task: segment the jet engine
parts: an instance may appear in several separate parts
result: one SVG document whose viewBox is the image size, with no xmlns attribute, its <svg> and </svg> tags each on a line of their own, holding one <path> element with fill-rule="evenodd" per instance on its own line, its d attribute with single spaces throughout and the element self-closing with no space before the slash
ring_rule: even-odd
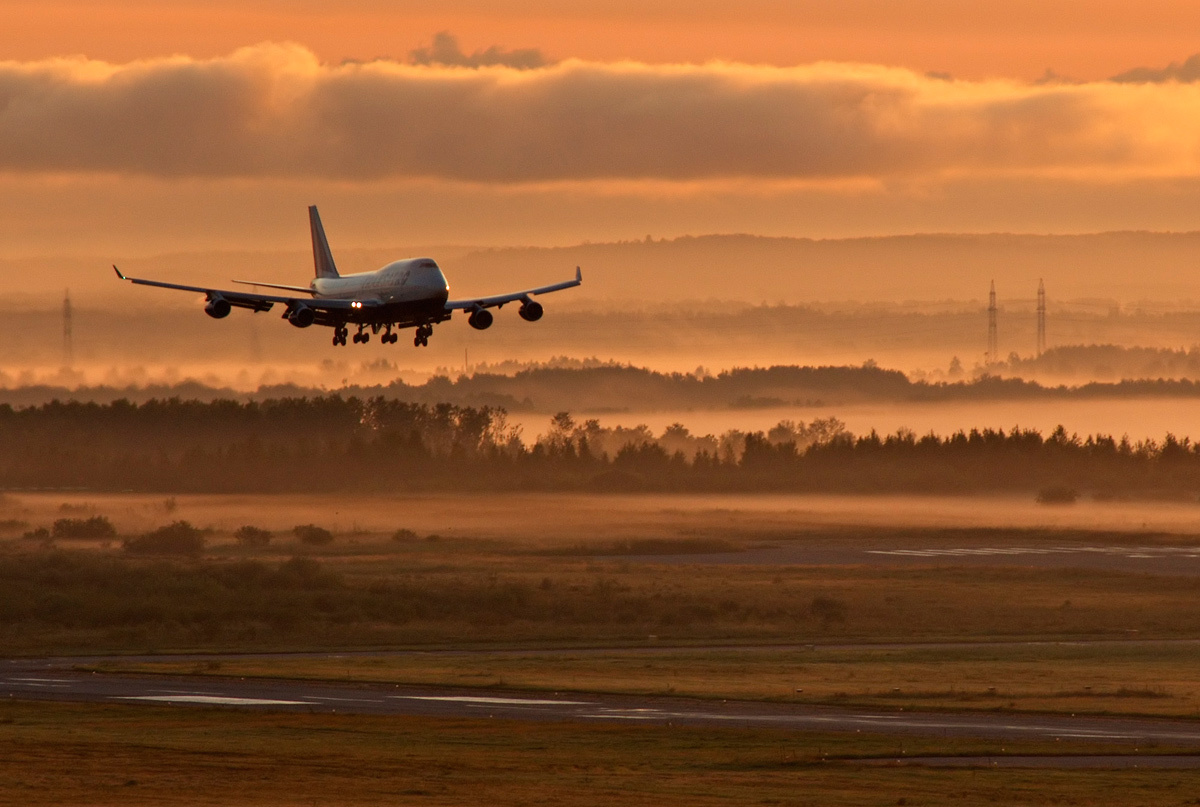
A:
<svg viewBox="0 0 1200 807">
<path fill-rule="evenodd" d="M 206 314 L 213 318 L 219 319 L 227 316 L 230 314 L 232 307 L 228 301 L 220 297 L 214 297 L 206 304 L 204 309 Z"/>
<path fill-rule="evenodd" d="M 543 306 L 539 303 L 533 301 L 529 301 L 521 305 L 518 313 L 522 319 L 531 322 L 539 320 L 543 315 Z"/>
<path fill-rule="evenodd" d="M 294 326 L 300 328 L 306 328 L 313 324 L 315 317 L 313 310 L 305 306 L 301 305 L 294 308 L 287 316 L 288 321 Z"/>
<path fill-rule="evenodd" d="M 474 328 L 478 330 L 484 330 L 491 326 L 493 322 L 493 315 L 487 309 L 478 309 L 472 313 L 468 319 L 468 323 Z"/>
</svg>

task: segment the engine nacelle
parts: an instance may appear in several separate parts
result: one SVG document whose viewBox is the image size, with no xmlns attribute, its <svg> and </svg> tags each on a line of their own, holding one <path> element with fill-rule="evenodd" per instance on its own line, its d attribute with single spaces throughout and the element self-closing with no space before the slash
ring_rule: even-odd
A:
<svg viewBox="0 0 1200 807">
<path fill-rule="evenodd" d="M 474 328 L 478 330 L 484 330 L 491 326 L 493 322 L 493 316 L 490 311 L 484 309 L 480 309 L 473 312 L 468 319 L 468 323 Z"/>
<path fill-rule="evenodd" d="M 300 328 L 306 328 L 313 324 L 315 317 L 313 310 L 305 306 L 301 305 L 293 309 L 287 316 L 288 321 L 294 326 Z"/>
<path fill-rule="evenodd" d="M 228 316 L 232 309 L 231 304 L 226 300 L 220 297 L 215 297 L 206 304 L 204 309 L 206 314 L 213 318 L 219 319 Z"/>
<path fill-rule="evenodd" d="M 539 320 L 544 315 L 543 306 L 539 303 L 534 301 L 530 301 L 522 304 L 518 312 L 522 319 L 531 322 Z"/>
</svg>

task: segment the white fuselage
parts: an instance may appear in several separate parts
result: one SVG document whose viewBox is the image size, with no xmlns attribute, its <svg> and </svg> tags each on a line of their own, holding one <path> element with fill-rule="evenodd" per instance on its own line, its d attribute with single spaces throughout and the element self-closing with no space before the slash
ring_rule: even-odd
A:
<svg viewBox="0 0 1200 807">
<path fill-rule="evenodd" d="M 384 304 L 431 303 L 443 304 L 448 296 L 448 282 L 436 262 L 428 258 L 413 258 L 393 262 L 375 271 L 334 277 L 317 277 L 310 283 L 314 299 L 374 300 Z"/>
</svg>

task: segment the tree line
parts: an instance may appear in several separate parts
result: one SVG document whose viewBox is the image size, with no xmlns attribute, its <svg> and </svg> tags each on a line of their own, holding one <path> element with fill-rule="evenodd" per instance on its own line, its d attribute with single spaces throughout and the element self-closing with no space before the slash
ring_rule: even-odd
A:
<svg viewBox="0 0 1200 807">
<path fill-rule="evenodd" d="M 546 433 L 528 446 L 501 409 L 330 395 L 256 402 L 157 400 L 140 404 L 59 402 L 20 409 L 0 405 L 0 489 L 85 489 L 101 491 L 184 492 L 278 492 L 355 490 L 522 490 L 909 492 L 1039 491 L 1050 485 L 1105 496 L 1142 495 L 1200 496 L 1200 447 L 1185 437 L 1136 442 L 1104 435 L 1077 436 L 1059 428 L 1047 435 L 1032 429 L 975 429 L 942 436 L 899 433 L 853 435 L 834 417 L 804 422 L 783 421 L 766 432 L 732 430 L 720 435 L 695 435 L 678 423 L 655 435 L 649 428 L 604 427 L 598 420 L 577 421 L 566 411 L 553 417 Z"/>
</svg>

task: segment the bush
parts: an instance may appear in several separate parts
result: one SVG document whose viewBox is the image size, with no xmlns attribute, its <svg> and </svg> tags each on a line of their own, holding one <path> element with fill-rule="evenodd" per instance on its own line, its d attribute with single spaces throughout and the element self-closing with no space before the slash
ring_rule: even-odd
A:
<svg viewBox="0 0 1200 807">
<path fill-rule="evenodd" d="M 392 536 L 392 540 L 397 542 L 412 541 L 418 540 L 419 536 L 415 531 L 404 528 L 400 528 L 395 531 Z"/>
<path fill-rule="evenodd" d="M 52 534 L 55 539 L 82 540 L 108 540 L 116 537 L 117 533 L 115 528 L 105 516 L 95 516 L 86 519 L 62 518 L 55 521 L 52 528 Z"/>
<path fill-rule="evenodd" d="M 42 541 L 48 543 L 51 539 L 51 532 L 45 527 L 39 527 L 25 532 L 22 536 L 23 539 Z"/>
<path fill-rule="evenodd" d="M 237 541 L 242 545 L 248 547 L 264 547 L 269 545 L 272 535 L 270 531 L 256 527 L 247 525 L 239 528 L 234 534 Z"/>
<path fill-rule="evenodd" d="M 842 623 L 846 620 L 847 607 L 842 601 L 832 598 L 818 596 L 811 601 L 810 608 L 810 613 L 815 617 L 820 619 L 826 628 L 835 622 Z"/>
<path fill-rule="evenodd" d="M 12 533 L 19 532 L 26 529 L 30 526 L 28 522 L 17 519 L 5 519 L 0 521 L 0 533 Z"/>
<path fill-rule="evenodd" d="M 128 553 L 139 554 L 180 555 L 195 557 L 202 553 L 205 545 L 204 531 L 192 526 L 188 521 L 178 521 L 135 538 L 127 539 L 124 543 L 124 548 Z"/>
<path fill-rule="evenodd" d="M 299 525 L 293 528 L 294 535 L 303 543 L 311 545 L 327 545 L 333 542 L 334 536 L 329 530 L 312 524 L 306 525 Z"/>
<path fill-rule="evenodd" d="M 1063 485 L 1057 485 L 1044 488 L 1038 492 L 1036 499 L 1038 503 L 1045 504 L 1074 504 L 1077 500 L 1079 496 L 1079 492 L 1073 488 Z"/>
</svg>

